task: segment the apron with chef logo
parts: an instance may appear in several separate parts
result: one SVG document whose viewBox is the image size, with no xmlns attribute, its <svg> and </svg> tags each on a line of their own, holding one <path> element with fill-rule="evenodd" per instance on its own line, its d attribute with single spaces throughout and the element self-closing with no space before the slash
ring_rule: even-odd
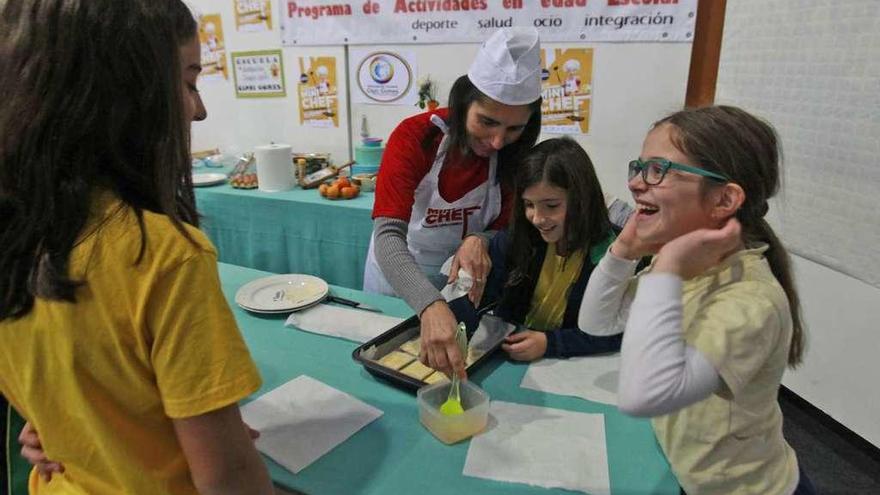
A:
<svg viewBox="0 0 880 495">
<path fill-rule="evenodd" d="M 430 121 L 444 133 L 431 168 L 415 190 L 411 217 L 408 226 L 407 245 L 422 271 L 435 287 L 440 289 L 446 284 L 447 276 L 440 274 L 440 268 L 444 261 L 455 253 L 464 237 L 469 233 L 484 231 L 501 213 L 501 190 L 495 180 L 497 165 L 497 153 L 493 153 L 490 159 L 487 181 L 467 193 L 461 198 L 453 202 L 448 202 L 441 197 L 439 190 L 439 175 L 446 157 L 449 145 L 448 129 L 445 122 L 435 114 Z M 384 276 L 375 258 L 374 243 L 375 239 L 371 238 L 364 274 L 364 291 L 390 295 L 396 295 Z"/>
</svg>

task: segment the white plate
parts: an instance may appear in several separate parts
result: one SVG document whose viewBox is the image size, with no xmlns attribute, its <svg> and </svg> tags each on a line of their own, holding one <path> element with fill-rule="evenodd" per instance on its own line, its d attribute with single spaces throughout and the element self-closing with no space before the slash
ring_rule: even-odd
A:
<svg viewBox="0 0 880 495">
<path fill-rule="evenodd" d="M 315 303 L 325 298 L 329 291 L 329 285 L 323 280 L 314 276 L 299 274 L 289 274 L 285 275 L 275 275 L 258 279 L 247 283 L 238 290 L 235 297 L 235 302 L 245 309 L 257 312 L 275 312 L 294 311 Z"/>
<path fill-rule="evenodd" d="M 218 173 L 196 173 L 192 175 L 193 185 L 197 187 L 202 186 L 208 186 L 221 184 L 226 182 L 227 178 L 226 174 Z"/>
<path fill-rule="evenodd" d="M 239 304 L 240 307 L 245 310 L 253 313 L 270 315 L 275 314 L 282 314 L 286 315 L 295 312 L 302 311 L 317 305 L 324 301 L 323 298 L 313 303 L 303 306 L 298 307 L 294 309 L 272 310 L 261 310 L 252 308 Z"/>
</svg>

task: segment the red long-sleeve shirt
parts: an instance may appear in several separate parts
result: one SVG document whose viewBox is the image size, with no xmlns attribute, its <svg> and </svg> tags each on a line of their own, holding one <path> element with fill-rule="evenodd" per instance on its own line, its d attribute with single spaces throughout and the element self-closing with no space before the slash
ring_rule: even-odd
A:
<svg viewBox="0 0 880 495">
<path fill-rule="evenodd" d="M 448 109 L 444 108 L 436 111 L 419 114 L 403 120 L 392 133 L 388 140 L 382 159 L 376 190 L 372 218 L 389 217 L 406 221 L 410 220 L 415 190 L 432 166 L 443 134 L 438 132 L 434 144 L 427 151 L 422 143 L 431 130 L 437 127 L 429 119 L 433 113 L 444 119 L 448 119 Z M 441 197 L 450 202 L 456 201 L 475 188 L 487 181 L 489 168 L 489 160 L 472 154 L 466 157 L 456 150 L 450 149 L 439 175 L 439 190 Z M 490 225 L 489 230 L 498 230 L 506 227 L 512 205 L 512 192 L 502 185 L 502 202 L 500 214 Z"/>
</svg>

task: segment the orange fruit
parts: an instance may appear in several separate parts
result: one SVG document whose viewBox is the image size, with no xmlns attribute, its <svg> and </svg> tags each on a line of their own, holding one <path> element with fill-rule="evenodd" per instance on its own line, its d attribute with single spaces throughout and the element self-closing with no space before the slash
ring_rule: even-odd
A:
<svg viewBox="0 0 880 495">
<path fill-rule="evenodd" d="M 336 181 L 338 186 L 339 186 L 340 190 L 347 187 L 351 186 L 351 183 L 347 177 L 341 177 Z"/>
<path fill-rule="evenodd" d="M 335 199 L 339 198 L 340 194 L 340 190 L 338 186 L 334 185 L 330 185 L 326 190 L 326 192 L 325 196 L 330 199 Z"/>
<path fill-rule="evenodd" d="M 320 195 L 326 197 L 327 195 L 327 189 L 330 187 L 325 183 L 321 183 L 318 189 L 320 194 Z"/>
<path fill-rule="evenodd" d="M 352 186 L 348 187 L 346 187 L 341 189 L 341 193 L 342 197 L 346 199 L 350 199 L 354 198 L 357 194 L 357 192 L 358 192 L 356 188 Z"/>
</svg>

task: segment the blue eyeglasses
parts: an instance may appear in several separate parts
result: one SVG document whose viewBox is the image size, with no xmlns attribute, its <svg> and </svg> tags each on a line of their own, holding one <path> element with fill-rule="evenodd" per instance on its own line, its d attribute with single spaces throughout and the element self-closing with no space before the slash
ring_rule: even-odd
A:
<svg viewBox="0 0 880 495">
<path fill-rule="evenodd" d="M 644 161 L 637 159 L 630 161 L 628 167 L 628 180 L 632 180 L 635 177 L 640 174 L 644 182 L 649 185 L 659 185 L 669 170 L 673 169 L 702 176 L 715 181 L 722 182 L 729 182 L 729 178 L 723 175 L 698 168 L 677 163 L 661 158 L 650 158 Z"/>
</svg>

